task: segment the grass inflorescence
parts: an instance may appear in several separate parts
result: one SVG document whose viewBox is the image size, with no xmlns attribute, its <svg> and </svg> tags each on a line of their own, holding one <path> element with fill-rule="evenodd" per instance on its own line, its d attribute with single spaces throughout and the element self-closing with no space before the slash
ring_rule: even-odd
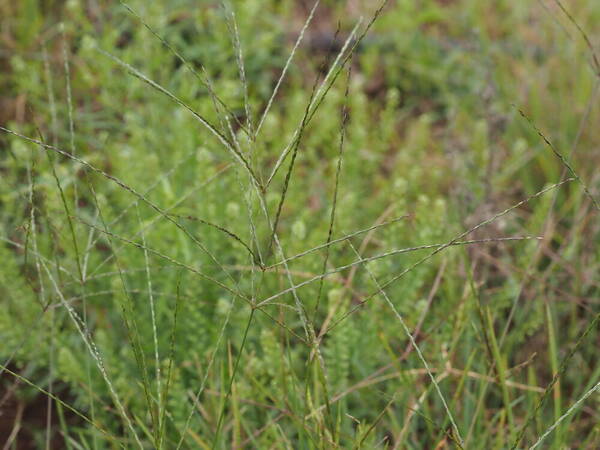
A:
<svg viewBox="0 0 600 450">
<path fill-rule="evenodd" d="M 247 448 L 596 448 L 600 443 L 597 409 L 600 369 L 597 363 L 600 251 L 599 107 L 600 74 L 596 47 L 600 6 L 591 0 L 571 4 L 550 0 L 531 3 L 470 1 L 298 1 L 130 2 L 20 2 L 0 6 L 3 29 L 0 72 L 0 268 L 0 436 L 3 448 L 200 448 L 204 449 Z"/>
</svg>

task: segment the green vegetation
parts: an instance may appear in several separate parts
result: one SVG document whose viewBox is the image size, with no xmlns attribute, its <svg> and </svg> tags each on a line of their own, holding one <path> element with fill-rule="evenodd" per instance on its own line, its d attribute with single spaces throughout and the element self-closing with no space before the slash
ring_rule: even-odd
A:
<svg viewBox="0 0 600 450">
<path fill-rule="evenodd" d="M 600 52 L 593 48 L 600 35 L 600 1 L 541 0 L 537 2 L 457 0 L 346 1 L 306 1 L 73 1 L 0 0 L 0 412 L 0 441 L 8 448 L 314 449 L 335 448 L 599 448 L 599 415 L 600 199 Z"/>
</svg>

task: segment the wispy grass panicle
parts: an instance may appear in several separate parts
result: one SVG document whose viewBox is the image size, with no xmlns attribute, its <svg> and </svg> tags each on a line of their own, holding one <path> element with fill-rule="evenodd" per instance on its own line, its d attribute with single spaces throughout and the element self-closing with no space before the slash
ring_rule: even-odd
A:
<svg viewBox="0 0 600 450">
<path fill-rule="evenodd" d="M 589 0 L 570 5 L 560 0 L 509 8 L 464 0 L 441 2 L 238 0 L 211 2 L 121 0 L 114 5 L 103 2 L 14 3 L 0 15 L 4 49 L 0 53 L 0 394 L 0 434 L 3 447 L 88 448 L 447 448 L 596 448 L 600 442 L 594 423 L 593 398 L 598 392 L 598 269 L 598 129 L 600 70 L 593 30 L 600 3 Z"/>
</svg>

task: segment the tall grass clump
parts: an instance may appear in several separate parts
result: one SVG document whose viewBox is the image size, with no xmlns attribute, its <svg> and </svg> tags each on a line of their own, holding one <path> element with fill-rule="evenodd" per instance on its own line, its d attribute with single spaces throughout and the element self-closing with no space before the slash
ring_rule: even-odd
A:
<svg viewBox="0 0 600 450">
<path fill-rule="evenodd" d="M 597 421 L 600 239 L 600 162 L 598 30 L 600 4 L 591 0 L 571 4 L 556 0 L 527 4 L 518 2 L 434 1 L 301 1 L 20 2 L 2 4 L 0 182 L 0 441 L 9 448 L 182 448 L 596 448 L 600 443 Z"/>
</svg>

